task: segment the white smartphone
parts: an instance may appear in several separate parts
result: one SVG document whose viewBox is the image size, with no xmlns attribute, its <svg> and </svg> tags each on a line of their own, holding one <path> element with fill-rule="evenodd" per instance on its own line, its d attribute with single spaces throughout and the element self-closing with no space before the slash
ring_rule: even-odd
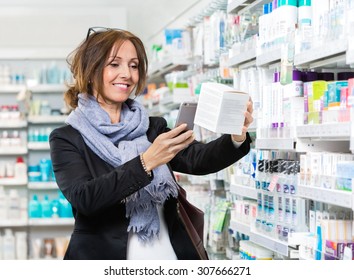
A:
<svg viewBox="0 0 354 280">
<path fill-rule="evenodd" d="M 175 127 L 176 127 L 184 123 L 188 124 L 187 125 L 187 130 L 193 130 L 194 126 L 194 120 L 196 112 L 197 107 L 197 103 L 195 102 L 182 102 L 179 109 L 178 115 L 176 120 Z"/>
</svg>

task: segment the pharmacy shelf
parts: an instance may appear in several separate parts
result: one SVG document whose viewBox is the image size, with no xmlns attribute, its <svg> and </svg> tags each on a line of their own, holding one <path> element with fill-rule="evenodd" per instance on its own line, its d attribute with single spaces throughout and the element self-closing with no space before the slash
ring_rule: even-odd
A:
<svg viewBox="0 0 354 280">
<path fill-rule="evenodd" d="M 50 60 L 61 59 L 65 60 L 67 56 L 72 50 L 71 48 L 67 48 L 62 46 L 58 48 L 52 48 L 54 47 L 46 48 L 41 48 L 36 46 L 32 48 L 22 48 L 24 47 L 18 48 L 0 48 L 0 59 L 5 60 L 28 60 L 43 60 L 41 59 Z"/>
<path fill-rule="evenodd" d="M 180 105 L 180 103 L 177 103 L 173 101 L 173 96 L 171 95 L 159 100 L 161 101 L 157 104 L 152 106 L 148 109 L 150 117 L 151 116 L 161 116 L 171 111 L 171 110 L 178 109 Z"/>
<path fill-rule="evenodd" d="M 299 68 L 304 68 L 313 69 L 323 67 L 338 67 L 338 63 L 341 66 L 345 64 L 346 57 L 345 53 L 347 48 L 347 42 L 346 38 L 341 40 L 337 40 L 331 41 L 326 43 L 326 47 L 321 46 L 310 49 L 311 50 L 304 51 L 294 56 L 294 65 Z"/>
<path fill-rule="evenodd" d="M 32 91 L 32 92 L 41 93 L 58 93 L 62 92 L 63 93 L 66 91 L 67 87 L 63 84 L 39 84 L 37 85 L 28 87 L 28 89 Z"/>
<path fill-rule="evenodd" d="M 17 220 L 11 219 L 13 220 L 0 220 L 0 228 L 13 227 L 25 227 L 29 224 L 28 223 L 27 219 L 23 220 Z"/>
<path fill-rule="evenodd" d="M 28 118 L 28 122 L 32 124 L 64 124 L 67 117 L 67 115 L 56 115 L 42 116 L 38 115 L 40 116 L 29 116 Z"/>
<path fill-rule="evenodd" d="M 28 185 L 28 189 L 33 190 L 54 190 L 58 189 L 57 183 L 55 182 L 29 182 Z"/>
<path fill-rule="evenodd" d="M 354 64 L 354 42 L 351 40 L 349 40 L 348 43 L 348 48 L 346 52 L 346 64 L 351 65 L 349 64 Z"/>
<path fill-rule="evenodd" d="M 251 232 L 250 227 L 250 225 L 242 222 L 241 221 L 231 220 L 230 221 L 230 229 L 231 229 L 235 232 L 239 232 L 244 234 L 248 236 L 249 236 Z"/>
<path fill-rule="evenodd" d="M 256 64 L 256 50 L 254 49 L 250 49 L 252 50 L 248 50 L 241 53 L 243 54 L 238 54 L 229 58 L 228 67 L 233 67 L 246 68 L 257 65 Z"/>
<path fill-rule="evenodd" d="M 327 152 L 344 153 L 348 153 L 350 149 L 350 144 L 348 140 L 336 140 L 335 139 L 331 138 L 304 138 L 298 137 L 296 143 L 296 151 L 300 153 L 305 152 L 321 152 L 325 151 Z M 334 144 L 334 140 L 335 140 L 335 144 L 334 146 Z"/>
<path fill-rule="evenodd" d="M 73 226 L 74 224 L 74 218 L 30 218 L 28 224 L 30 226 Z"/>
<path fill-rule="evenodd" d="M 295 140 L 292 138 L 256 138 L 256 145 L 255 143 L 256 149 L 270 150 L 274 149 L 283 150 L 294 150 L 295 148 Z"/>
<path fill-rule="evenodd" d="M 62 92 L 64 93 L 67 87 L 63 84 L 39 84 L 32 86 L 20 85 L 6 84 L 4 85 L 0 85 L 0 93 L 17 93 L 23 90 L 27 89 L 33 92 L 40 93 L 55 93 Z"/>
<path fill-rule="evenodd" d="M 11 146 L 9 147 L 0 147 L 0 155 L 26 155 L 28 152 L 28 150 L 26 146 L 16 147 Z"/>
<path fill-rule="evenodd" d="M 253 231 L 251 231 L 249 235 L 250 239 L 253 243 L 257 244 L 272 251 L 280 254 L 284 256 L 288 256 L 289 250 L 289 245 L 292 243 L 289 243 L 282 241 L 276 239 Z"/>
<path fill-rule="evenodd" d="M 230 0 L 227 7 L 227 12 L 230 13 L 243 13 L 247 11 L 253 10 L 253 9 L 258 7 L 264 4 L 269 2 L 269 0 Z"/>
<path fill-rule="evenodd" d="M 6 84 L 2 84 L 4 85 L 0 85 L 0 93 L 18 93 L 26 88 L 25 85 L 18 85 Z"/>
<path fill-rule="evenodd" d="M 186 70 L 188 66 L 191 62 L 189 59 L 185 59 L 179 58 L 181 59 L 172 58 L 168 58 L 163 61 L 160 62 L 156 62 L 151 65 L 150 71 L 148 71 L 148 82 L 159 81 L 163 79 L 164 79 L 164 75 L 173 71 L 181 71 Z"/>
<path fill-rule="evenodd" d="M 296 134 L 298 138 L 312 138 L 340 140 L 340 139 L 349 141 L 351 133 L 351 123 L 343 123 L 337 122 L 339 123 L 314 124 L 316 125 L 302 125 L 296 127 Z"/>
<path fill-rule="evenodd" d="M 18 120 L 8 119 L 6 120 L 0 120 L 0 129 L 11 129 L 26 128 L 27 126 L 27 121 L 25 120 Z"/>
<path fill-rule="evenodd" d="M 28 142 L 27 146 L 29 150 L 50 150 L 49 142 Z"/>
<path fill-rule="evenodd" d="M 278 47 L 277 49 L 271 50 L 257 56 L 256 59 L 256 65 L 262 67 L 266 66 L 270 66 L 271 64 L 275 64 L 280 63 L 281 57 L 281 51 Z"/>
<path fill-rule="evenodd" d="M 256 189 L 246 186 L 235 184 L 231 184 L 230 187 L 230 193 L 244 197 L 245 197 L 257 200 L 257 193 Z"/>
<path fill-rule="evenodd" d="M 305 235 L 308 235 L 308 233 L 293 233 L 289 234 L 289 241 L 287 242 L 279 240 L 255 231 L 250 225 L 236 220 L 230 220 L 230 229 L 235 232 L 239 232 L 249 236 L 249 240 L 252 242 L 270 250 L 278 253 L 284 256 L 289 256 L 292 252 L 291 247 L 295 247 L 305 242 L 303 240 Z"/>
<path fill-rule="evenodd" d="M 9 178 L 1 178 L 0 181 L 0 185 L 3 186 L 22 186 L 27 185 L 28 182 L 26 177 L 26 179 Z"/>
<path fill-rule="evenodd" d="M 316 187 L 300 185 L 298 187 L 298 196 L 304 198 L 326 203 L 343 207 L 349 208 L 354 210 L 353 204 L 354 205 L 353 201 L 354 197 L 352 192 L 349 192 L 337 190 L 327 189 Z"/>
</svg>

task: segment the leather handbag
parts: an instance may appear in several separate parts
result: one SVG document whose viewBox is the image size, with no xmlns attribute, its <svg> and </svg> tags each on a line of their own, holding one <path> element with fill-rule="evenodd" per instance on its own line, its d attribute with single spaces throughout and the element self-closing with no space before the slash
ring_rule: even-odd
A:
<svg viewBox="0 0 354 280">
<path fill-rule="evenodd" d="M 186 197 L 186 192 L 183 188 L 179 187 L 178 188 L 177 209 L 179 216 L 183 223 L 187 232 L 190 237 L 193 244 L 195 248 L 198 253 L 201 260 L 209 260 L 208 256 L 203 244 L 204 220 L 204 212 L 190 203 Z"/>
</svg>

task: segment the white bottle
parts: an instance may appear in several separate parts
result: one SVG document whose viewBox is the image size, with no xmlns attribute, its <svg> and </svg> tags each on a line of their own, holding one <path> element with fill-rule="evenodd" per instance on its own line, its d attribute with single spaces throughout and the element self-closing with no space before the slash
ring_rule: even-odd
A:
<svg viewBox="0 0 354 280">
<path fill-rule="evenodd" d="M 11 220 L 19 220 L 20 218 L 20 200 L 18 192 L 16 189 L 11 189 L 9 193 L 8 202 L 8 219 Z"/>
<path fill-rule="evenodd" d="M 4 231 L 5 233 L 3 237 L 3 259 L 6 260 L 14 260 L 15 258 L 15 238 L 11 229 L 6 228 Z"/>
<path fill-rule="evenodd" d="M 18 157 L 14 167 L 14 175 L 16 179 L 21 180 L 26 180 L 27 178 L 27 166 L 22 157 Z"/>
<path fill-rule="evenodd" d="M 16 259 L 19 260 L 26 260 L 27 258 L 27 233 L 23 231 L 21 232 L 16 232 L 15 235 L 15 240 L 16 250 L 15 248 L 16 254 Z"/>
<path fill-rule="evenodd" d="M 7 219 L 7 196 L 4 190 L 4 187 L 2 186 L 0 186 L 0 221 L 3 221 Z"/>
</svg>

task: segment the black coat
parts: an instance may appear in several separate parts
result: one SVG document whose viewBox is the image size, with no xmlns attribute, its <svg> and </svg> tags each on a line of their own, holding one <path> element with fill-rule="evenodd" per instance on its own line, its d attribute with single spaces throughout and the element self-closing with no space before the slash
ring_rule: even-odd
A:
<svg viewBox="0 0 354 280">
<path fill-rule="evenodd" d="M 94 153 L 85 143 L 80 133 L 69 125 L 53 130 L 50 136 L 51 159 L 58 186 L 72 206 L 75 220 L 74 230 L 64 259 L 112 259 L 116 260 L 126 259 L 128 234 L 127 229 L 129 221 L 126 217 L 125 205 L 121 202 L 126 197 L 149 184 L 150 180 L 143 168 L 138 156 L 116 168 L 105 162 Z M 201 175 L 216 172 L 225 168 L 244 156 L 249 152 L 251 141 L 247 133 L 247 140 L 237 149 L 232 142 L 230 135 L 225 135 L 214 141 L 206 144 L 195 141 L 187 148 L 176 155 L 169 165 L 172 170 L 188 174 Z M 178 259 L 198 259 L 198 256 L 184 228 L 177 215 L 176 206 L 176 198 L 165 201 L 164 212 L 171 242 Z M 153 142 L 158 135 L 168 131 L 167 124 L 163 118 L 151 117 L 147 134 L 149 141 Z"/>
</svg>

